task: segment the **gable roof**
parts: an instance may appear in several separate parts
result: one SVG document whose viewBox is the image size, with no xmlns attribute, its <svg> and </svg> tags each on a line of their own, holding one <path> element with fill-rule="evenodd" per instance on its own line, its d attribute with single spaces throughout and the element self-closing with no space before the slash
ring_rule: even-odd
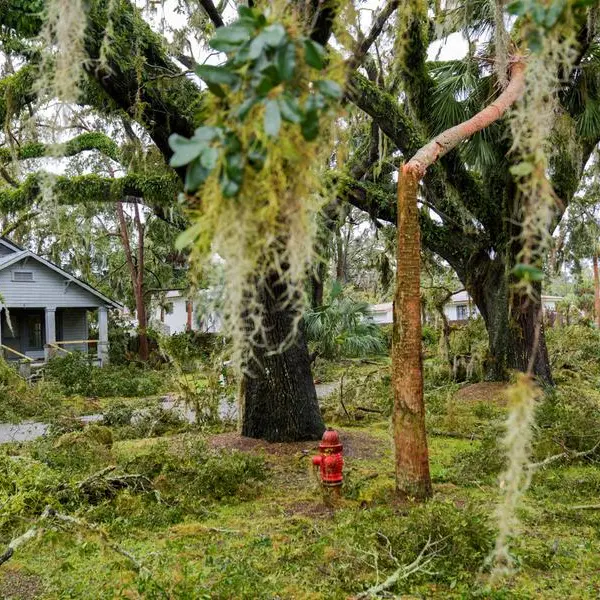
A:
<svg viewBox="0 0 600 600">
<path fill-rule="evenodd" d="M 3 245 L 8 248 L 14 252 L 24 251 L 25 250 L 21 247 L 15 244 L 9 240 L 5 237 L 0 237 L 0 244 Z"/>
<path fill-rule="evenodd" d="M 53 263 L 28 250 L 19 249 L 16 251 L 0 258 L 0 271 L 24 259 L 30 258 L 40 263 L 59 274 L 67 279 L 105 302 L 115 308 L 122 309 L 123 305 L 109 298 L 93 287 L 77 278 Z M 5 242 L 5 238 L 0 238 L 0 242 Z M 13 245 L 13 248 L 19 247 Z M 12 244 L 9 242 L 6 244 Z"/>
</svg>

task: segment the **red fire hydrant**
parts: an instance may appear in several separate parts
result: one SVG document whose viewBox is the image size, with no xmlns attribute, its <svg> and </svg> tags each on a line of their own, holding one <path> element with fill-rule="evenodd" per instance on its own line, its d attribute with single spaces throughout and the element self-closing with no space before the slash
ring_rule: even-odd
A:
<svg viewBox="0 0 600 600">
<path fill-rule="evenodd" d="M 340 441 L 338 432 L 329 427 L 324 433 L 319 448 L 320 455 L 313 457 L 312 462 L 315 468 L 319 468 L 321 480 L 322 484 L 327 487 L 338 488 L 342 485 L 343 479 L 343 447 Z"/>
</svg>

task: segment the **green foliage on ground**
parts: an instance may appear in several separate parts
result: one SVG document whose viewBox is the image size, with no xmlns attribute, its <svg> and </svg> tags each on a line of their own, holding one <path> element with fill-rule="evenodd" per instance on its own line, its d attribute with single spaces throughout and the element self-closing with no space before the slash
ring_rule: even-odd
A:
<svg viewBox="0 0 600 600">
<path fill-rule="evenodd" d="M 15 422 L 32 417 L 47 419 L 58 415 L 63 409 L 63 397 L 59 386 L 51 382 L 43 381 L 30 385 L 17 373 L 16 369 L 0 358 L 0 422 Z"/>
<path fill-rule="evenodd" d="M 130 397 L 149 396 L 157 394 L 164 390 L 166 374 L 141 367 L 135 364 L 109 366 L 102 368 L 96 368 L 85 355 L 76 352 L 66 356 L 54 358 L 48 362 L 45 368 L 45 374 L 48 379 L 61 385 L 65 394 L 70 395 L 78 394 L 86 396 L 103 397 Z"/>
</svg>

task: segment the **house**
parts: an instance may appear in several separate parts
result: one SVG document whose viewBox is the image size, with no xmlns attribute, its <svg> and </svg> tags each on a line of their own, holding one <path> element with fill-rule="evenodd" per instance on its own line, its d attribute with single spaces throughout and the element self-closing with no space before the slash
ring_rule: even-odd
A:
<svg viewBox="0 0 600 600">
<path fill-rule="evenodd" d="M 475 317 L 479 314 L 476 306 L 467 292 L 463 290 L 452 295 L 449 301 L 444 307 L 444 312 L 447 318 L 450 323 L 463 323 Z M 563 299 L 560 296 L 542 295 L 541 300 L 544 313 L 555 313 L 557 309 L 557 304 Z"/>
<path fill-rule="evenodd" d="M 158 296 L 155 295 L 153 303 L 154 307 L 151 314 L 150 324 L 164 334 L 171 335 L 191 330 L 209 333 L 216 333 L 222 330 L 221 319 L 217 313 L 210 308 L 211 300 L 206 289 L 192 295 L 188 290 L 180 289 L 174 289 L 161 292 Z"/>
<path fill-rule="evenodd" d="M 91 344 L 97 344 L 98 358 L 101 365 L 108 362 L 108 309 L 122 309 L 121 305 L 49 261 L 28 250 L 23 249 L 5 238 L 0 238 L 0 353 L 8 361 L 41 362 L 58 353 L 66 353 L 76 350 L 86 352 Z M 88 315 L 89 311 L 98 311 L 98 340 L 89 340 Z"/>
<path fill-rule="evenodd" d="M 470 319 L 475 317 L 479 314 L 476 306 L 467 292 L 463 290 L 452 295 L 450 299 L 444 307 L 444 312 L 449 322 L 455 324 L 460 323 L 464 323 Z M 391 324 L 393 321 L 393 305 L 390 301 L 389 303 L 374 304 L 369 307 L 373 322 L 380 325 Z M 549 313 L 556 313 L 557 305 L 563 298 L 559 296 L 543 295 L 541 297 L 544 312 Z"/>
<path fill-rule="evenodd" d="M 389 302 L 388 303 L 374 304 L 369 306 L 369 310 L 371 317 L 372 321 L 376 324 L 381 325 L 389 324 L 393 323 L 393 303 Z"/>
</svg>

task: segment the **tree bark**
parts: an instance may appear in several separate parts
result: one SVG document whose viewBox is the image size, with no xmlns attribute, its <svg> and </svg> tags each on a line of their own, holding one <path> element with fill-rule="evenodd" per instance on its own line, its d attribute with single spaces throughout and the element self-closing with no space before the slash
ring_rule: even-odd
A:
<svg viewBox="0 0 600 600">
<path fill-rule="evenodd" d="M 595 322 L 598 327 L 600 327 L 600 279 L 598 263 L 598 253 L 595 249 L 593 256 L 593 266 L 594 288 L 594 300 Z"/>
<path fill-rule="evenodd" d="M 403 498 L 413 498 L 420 500 L 430 497 L 432 493 L 425 425 L 425 408 L 423 398 L 423 385 L 421 339 L 420 265 L 420 236 L 417 200 L 417 190 L 420 177 L 418 172 L 411 170 L 410 163 L 402 168 L 398 188 L 398 234 L 396 291 L 395 291 L 392 345 L 392 377 L 394 396 L 393 429 L 395 449 L 396 487 L 398 494 Z"/>
<path fill-rule="evenodd" d="M 421 345 L 420 286 L 420 227 L 417 200 L 420 182 L 429 167 L 467 138 L 498 120 L 521 95 L 524 88 L 525 63 L 520 59 L 512 63 L 510 82 L 504 91 L 489 105 L 468 120 L 444 131 L 418 150 L 414 156 L 402 167 L 398 183 L 398 225 L 397 278 L 394 307 L 392 375 L 394 393 L 394 438 L 396 453 L 396 479 L 397 491 L 401 497 L 428 498 L 432 492 L 429 470 L 425 423 Z"/>
<path fill-rule="evenodd" d="M 264 334 L 255 347 L 255 358 L 250 365 L 250 374 L 244 377 L 243 385 L 242 435 L 274 442 L 289 442 L 320 439 L 325 429 L 318 403 L 310 366 L 307 343 L 300 326 L 294 340 L 280 352 L 273 352 L 288 338 L 293 326 L 293 316 L 285 300 L 285 286 L 280 283 L 278 275 L 274 274 L 261 284 L 260 295 L 264 310 Z"/>
<path fill-rule="evenodd" d="M 147 335 L 147 317 L 143 286 L 144 262 L 144 228 L 140 218 L 138 205 L 135 205 L 135 214 L 134 219 L 138 233 L 138 241 L 137 264 L 133 257 L 127 224 L 122 203 L 117 201 L 116 209 L 119 225 L 119 232 L 122 243 L 131 280 L 136 310 L 136 314 L 138 322 L 138 336 L 139 344 L 138 353 L 140 360 L 147 361 L 149 357 L 149 347 Z"/>
<path fill-rule="evenodd" d="M 507 380 L 510 370 L 527 371 L 532 362 L 533 373 L 540 382 L 546 385 L 553 385 L 553 382 L 546 344 L 542 315 L 541 288 L 540 284 L 534 285 L 534 297 L 520 295 L 516 290 L 510 290 L 510 280 L 507 275 L 514 265 L 514 259 L 507 265 L 503 257 L 497 256 L 492 260 L 484 252 L 478 261 L 472 261 L 468 276 L 468 280 L 464 282 L 485 323 L 489 339 L 489 353 L 485 365 L 486 379 L 493 381 Z"/>
</svg>

